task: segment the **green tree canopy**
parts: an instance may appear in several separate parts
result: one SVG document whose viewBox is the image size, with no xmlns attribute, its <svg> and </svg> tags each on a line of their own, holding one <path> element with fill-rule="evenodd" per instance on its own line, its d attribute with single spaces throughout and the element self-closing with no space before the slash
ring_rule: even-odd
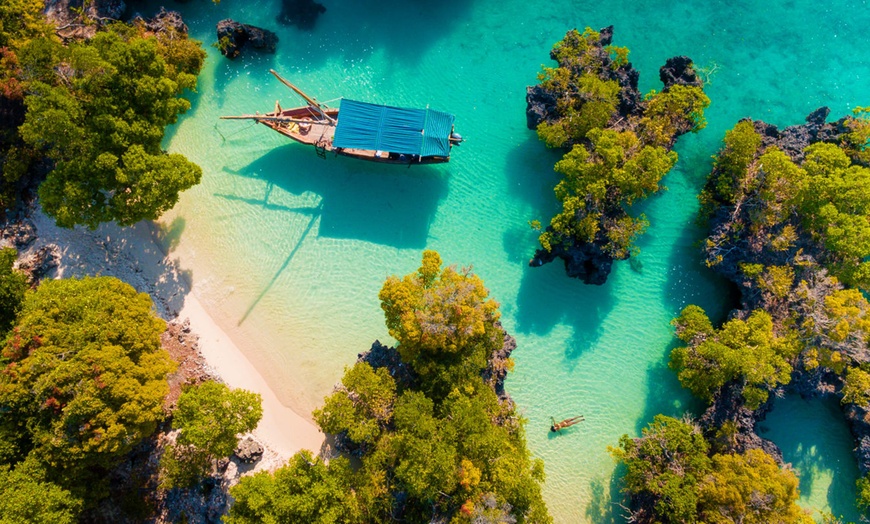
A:
<svg viewBox="0 0 870 524">
<path fill-rule="evenodd" d="M 232 390 L 224 384 L 208 381 L 201 384 L 187 387 L 183 390 L 173 415 L 172 427 L 180 431 L 175 442 L 166 446 L 160 459 L 161 486 L 165 489 L 195 487 L 211 469 L 214 461 L 232 454 L 238 442 L 238 434 L 253 430 L 262 418 L 261 395 L 243 390 Z"/>
<path fill-rule="evenodd" d="M 716 523 L 754 523 L 811 524 L 813 519 L 796 504 L 799 495 L 797 479 L 792 471 L 780 468 L 771 456 L 758 449 L 749 450 L 744 454 L 717 454 L 708 457 L 709 445 L 697 427 L 689 423 L 658 414 L 652 423 L 642 431 L 642 437 L 634 439 L 624 434 L 618 447 L 609 450 L 626 468 L 623 491 L 631 495 L 638 506 L 633 508 L 636 522 L 656 522 L 667 524 Z"/>
<path fill-rule="evenodd" d="M 374 370 L 367 362 L 359 362 L 345 372 L 340 390 L 327 397 L 323 407 L 314 411 L 313 415 L 315 420 L 324 432 L 332 434 L 347 432 L 347 437 L 353 442 L 359 444 L 373 444 L 392 419 L 393 411 L 397 395 L 395 382 L 385 367 Z"/>
<path fill-rule="evenodd" d="M 772 317 L 763 310 L 753 311 L 745 321 L 738 318 L 727 321 L 720 330 L 709 331 L 709 323 L 703 310 L 697 306 L 689 305 L 673 322 L 677 329 L 677 336 L 689 345 L 675 348 L 671 354 L 670 367 L 677 372 L 682 385 L 707 402 L 712 401 L 713 395 L 727 382 L 735 380 L 740 381 L 745 402 L 750 409 L 756 409 L 767 400 L 769 389 L 789 382 L 792 367 L 789 361 L 795 357 L 801 348 L 794 333 L 775 335 Z"/>
<path fill-rule="evenodd" d="M 567 239 L 577 238 L 585 242 L 595 242 L 600 235 L 604 240 L 604 249 L 615 258 L 621 259 L 629 256 L 634 240 L 645 228 L 647 223 L 644 217 L 632 218 L 624 211 L 634 203 L 661 189 L 660 180 L 675 164 L 678 155 L 661 147 L 644 145 L 632 131 L 620 131 L 594 129 L 588 133 L 590 146 L 577 145 L 556 164 L 555 170 L 564 176 L 555 189 L 556 196 L 563 206 L 562 211 L 551 219 L 551 230 L 543 233 L 541 239 L 544 248 Z"/>
<path fill-rule="evenodd" d="M 21 272 L 12 268 L 18 256 L 16 250 L 12 248 L 5 248 L 0 251 L 0 335 L 4 335 L 12 326 L 21 308 L 24 297 L 28 287 L 27 277 Z"/>
<path fill-rule="evenodd" d="M 380 294 L 389 332 L 399 340 L 398 358 L 419 374 L 407 380 L 394 380 L 389 369 L 360 361 L 346 372 L 341 384 L 314 416 L 324 431 L 337 434 L 338 448 L 351 451 L 361 462 L 354 473 L 343 460 L 324 463 L 304 452 L 272 477 L 264 473 L 243 481 L 230 492 L 238 502 L 230 510 L 229 522 L 323 522 L 378 523 L 394 519 L 410 522 L 425 522 L 435 519 L 459 523 L 486 522 L 485 517 L 507 522 L 534 523 L 552 522 L 541 497 L 542 463 L 531 458 L 526 448 L 522 424 L 511 403 L 502 401 L 481 376 L 494 349 L 502 347 L 505 335 L 498 323 L 497 303 L 489 298 L 482 281 L 468 270 L 442 269 L 438 253 L 426 251 L 419 271 L 400 279 L 390 276 Z"/>
<path fill-rule="evenodd" d="M 691 523 L 697 521 L 698 485 L 712 467 L 708 456 L 709 446 L 698 428 L 685 422 L 658 414 L 652 423 L 641 431 L 643 436 L 636 440 L 624 434 L 620 439 L 618 448 L 610 448 L 611 453 L 626 466 L 623 491 L 636 495 L 645 495 L 653 497 L 656 517 L 666 523 Z"/>
<path fill-rule="evenodd" d="M 151 297 L 112 277 L 46 281 L 26 297 L 15 328 L 6 341 L 0 361 L 5 370 L 0 376 L 0 409 L 5 412 L 3 424 L 19 436 L 22 451 L 32 450 L 32 455 L 42 462 L 56 468 L 109 467 L 143 438 L 152 433 L 162 418 L 162 400 L 169 391 L 165 376 L 175 368 L 169 356 L 160 346 L 159 336 L 165 328 L 165 323 L 154 315 Z"/>
<path fill-rule="evenodd" d="M 319 457 L 313 457 L 309 451 L 304 450 L 291 458 L 287 464 L 271 474 L 267 472 L 260 472 L 252 476 L 242 477 L 238 485 L 232 488 L 232 494 L 235 501 L 228 516 L 223 519 L 228 524 L 277 524 L 295 522 L 317 524 L 334 524 L 360 522 L 361 517 L 352 484 L 354 475 L 347 459 L 341 457 L 330 460 L 328 465 Z"/>
<path fill-rule="evenodd" d="M 75 524 L 83 503 L 61 487 L 45 480 L 42 474 L 34 469 L 30 463 L 25 462 L 12 469 L 7 466 L 0 466 L 0 524 Z"/>
<path fill-rule="evenodd" d="M 173 427 L 181 430 L 178 439 L 179 444 L 194 446 L 215 458 L 226 457 L 232 454 L 237 442 L 237 435 L 254 429 L 262 418 L 261 395 L 240 389 L 232 390 L 227 386 L 213 381 L 208 381 L 185 389 L 179 399 L 178 404 L 173 416 Z"/>
<path fill-rule="evenodd" d="M 187 100 L 177 97 L 186 89 L 194 89 L 203 51 L 182 38 L 175 44 L 152 37 L 146 38 L 127 26 L 116 24 L 107 31 L 98 32 L 92 40 L 63 47 L 43 39 L 32 41 L 22 52 L 23 69 L 34 77 L 26 101 L 28 110 L 25 123 L 19 130 L 26 143 L 43 150 L 56 164 L 39 191 L 43 209 L 63 227 L 83 224 L 93 228 L 102 222 L 115 220 L 122 225 L 130 225 L 144 219 L 155 219 L 175 204 L 180 192 L 200 182 L 201 170 L 181 155 L 164 153 L 160 147 L 165 127 L 191 106 Z"/>
<path fill-rule="evenodd" d="M 693 85 L 672 85 L 659 92 L 652 91 L 641 100 L 634 87 L 623 81 L 635 73 L 628 62 L 628 49 L 603 45 L 598 33 L 587 27 L 583 33 L 571 29 L 553 48 L 551 55 L 558 63 L 558 68 L 545 67 L 539 77 L 540 88 L 555 105 L 537 127 L 538 137 L 550 147 L 570 148 L 554 169 L 564 176 L 554 190 L 562 208 L 539 238 L 542 249 L 551 251 L 557 246 L 567 247 L 584 243 L 597 245 L 613 259 L 626 259 L 638 250 L 634 243 L 648 225 L 646 217 L 630 215 L 631 205 L 659 191 L 661 180 L 677 162 L 677 154 L 670 150 L 679 135 L 705 127 L 703 114 L 710 101 L 701 88 Z"/>
</svg>

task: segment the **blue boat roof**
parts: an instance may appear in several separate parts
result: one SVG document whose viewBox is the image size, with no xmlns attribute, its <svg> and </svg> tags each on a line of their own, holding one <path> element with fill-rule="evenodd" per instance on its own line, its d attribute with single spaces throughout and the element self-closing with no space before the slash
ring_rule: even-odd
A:
<svg viewBox="0 0 870 524">
<path fill-rule="evenodd" d="M 374 104 L 346 99 L 342 99 L 333 140 L 334 147 L 385 151 L 386 152 L 427 156 L 449 156 L 450 148 L 449 138 L 455 118 L 454 115 L 429 109 L 409 109 Z"/>
</svg>

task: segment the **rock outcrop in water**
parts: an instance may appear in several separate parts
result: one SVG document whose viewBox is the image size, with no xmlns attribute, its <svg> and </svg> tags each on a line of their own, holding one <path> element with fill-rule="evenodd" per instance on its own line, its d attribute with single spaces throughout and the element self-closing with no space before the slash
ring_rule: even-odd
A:
<svg viewBox="0 0 870 524">
<path fill-rule="evenodd" d="M 586 32 L 570 31 L 549 53 L 559 67 L 545 70 L 542 83 L 527 88 L 527 127 L 538 131 L 539 137 L 551 147 L 571 148 L 584 147 L 588 153 L 582 162 L 592 165 L 606 164 L 598 148 L 617 139 L 635 144 L 622 148 L 622 158 L 603 168 L 615 173 L 631 163 L 634 178 L 647 180 L 635 188 L 621 181 L 626 177 L 617 176 L 603 182 L 606 187 L 602 190 L 583 188 L 581 169 L 573 166 L 556 167 L 571 181 L 561 183 L 556 192 L 563 205 L 563 211 L 551 220 L 540 237 L 541 245 L 530 262 L 530 266 L 536 267 L 561 258 L 570 277 L 582 279 L 584 283 L 600 285 L 606 281 L 614 260 L 627 259 L 635 250 L 633 241 L 647 227 L 644 217 L 631 217 L 627 212 L 631 203 L 658 191 L 660 178 L 669 170 L 675 160 L 669 152 L 680 135 L 703 127 L 703 111 L 710 100 L 703 94 L 702 83 L 687 56 L 670 58 L 660 71 L 663 90 L 644 99 L 638 88 L 639 74 L 628 61 L 628 49 L 612 47 L 613 26 L 596 33 L 587 28 Z M 648 146 L 655 148 L 656 159 L 638 162 L 635 156 Z"/>
<path fill-rule="evenodd" d="M 282 5 L 281 10 L 277 18 L 278 22 L 287 25 L 292 25 L 304 30 L 309 30 L 313 28 L 320 15 L 326 12 L 325 6 L 313 0 L 282 0 Z"/>
<path fill-rule="evenodd" d="M 235 21 L 231 19 L 225 19 L 218 22 L 216 29 L 219 49 L 223 55 L 231 59 L 238 57 L 243 49 L 247 46 L 269 53 L 274 53 L 278 39 L 277 35 L 271 31 Z"/>
</svg>

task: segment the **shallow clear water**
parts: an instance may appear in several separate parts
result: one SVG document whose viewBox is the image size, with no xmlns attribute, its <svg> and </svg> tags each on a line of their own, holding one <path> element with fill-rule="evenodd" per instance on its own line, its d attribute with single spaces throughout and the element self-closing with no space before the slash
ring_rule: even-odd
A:
<svg viewBox="0 0 870 524">
<path fill-rule="evenodd" d="M 279 0 L 223 0 L 217 7 L 203 0 L 169 7 L 182 10 L 194 36 L 211 45 L 216 21 L 228 17 L 275 30 L 281 39 L 276 55 L 247 54 L 232 63 L 211 47 L 192 110 L 169 133 L 167 148 L 187 155 L 205 170 L 202 184 L 188 192 L 162 222 L 171 251 L 191 273 L 196 293 L 234 339 L 251 347 L 249 356 L 286 404 L 306 414 L 328 393 L 347 365 L 375 339 L 388 340 L 376 294 L 386 276 L 416 270 L 423 248 L 438 249 L 445 261 L 472 265 L 502 305 L 504 326 L 517 337 L 516 368 L 507 385 L 528 421 L 528 440 L 533 453 L 546 461 L 545 498 L 558 523 L 620 521 L 612 510 L 614 464 L 605 449 L 625 433 L 636 434 L 658 412 L 674 415 L 697 407 L 665 366 L 673 335 L 668 321 L 687 303 L 697 303 L 718 317 L 729 298 L 727 288 L 700 265 L 695 244 L 703 233 L 692 225 L 697 207 L 695 198 L 722 136 L 739 118 L 750 116 L 783 126 L 798 123 L 813 109 L 828 104 L 837 118 L 854 106 L 870 104 L 870 54 L 862 37 L 870 17 L 866 1 L 693 1 L 689 2 L 461 0 L 324 0 L 328 10 L 311 33 L 277 24 Z M 708 128 L 679 142 L 680 163 L 665 181 L 670 190 L 641 206 L 652 223 L 636 264 L 619 263 L 605 286 L 592 287 L 567 279 L 560 265 L 527 268 L 536 241 L 528 220 L 549 218 L 555 209 L 553 164 L 558 155 L 545 149 L 525 126 L 525 87 L 533 82 L 551 47 L 571 27 L 615 25 L 615 45 L 628 46 L 644 90 L 660 87 L 657 71 L 667 57 L 685 53 L 710 72 Z M 267 73 L 272 67 L 323 102 L 340 96 L 395 105 L 428 106 L 457 114 L 457 130 L 467 138 L 447 166 L 379 166 L 341 158 L 318 159 L 311 150 L 281 138 L 262 126 L 218 120 L 218 116 L 271 110 L 276 100 L 295 105 L 294 96 Z M 816 432 L 809 443 L 803 425 L 821 413 L 816 405 L 791 402 L 773 412 L 765 426 L 802 473 L 836 480 L 802 482 L 802 504 L 854 518 L 854 467 L 848 433 Z M 548 433 L 549 419 L 583 414 L 587 422 L 555 438 Z M 828 413 L 832 425 L 842 423 L 837 413 Z"/>
</svg>

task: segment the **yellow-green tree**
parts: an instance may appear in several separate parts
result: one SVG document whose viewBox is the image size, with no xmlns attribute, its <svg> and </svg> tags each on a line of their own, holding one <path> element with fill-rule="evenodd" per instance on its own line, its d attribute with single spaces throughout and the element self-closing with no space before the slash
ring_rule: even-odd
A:
<svg viewBox="0 0 870 524">
<path fill-rule="evenodd" d="M 713 455 L 712 460 L 712 469 L 700 487 L 699 496 L 700 515 L 703 522 L 711 524 L 730 524 L 736 522 L 747 524 L 767 524 L 771 523 L 794 524 L 813 524 L 813 518 L 796 504 L 799 495 L 797 478 L 791 470 L 780 468 L 771 456 L 759 449 L 752 449 L 743 454 Z"/>
<path fill-rule="evenodd" d="M 379 295 L 390 335 L 399 342 L 398 349 L 403 361 L 409 364 L 425 383 L 424 388 L 430 391 L 439 390 L 443 396 L 465 377 L 477 375 L 486 366 L 486 360 L 493 350 L 500 348 L 505 334 L 499 324 L 498 303 L 491 298 L 481 279 L 472 273 L 469 267 L 458 271 L 454 265 L 441 269 L 441 259 L 437 252 L 428 250 L 423 253 L 422 265 L 417 272 L 400 278 L 393 276 L 387 279 Z"/>
<path fill-rule="evenodd" d="M 340 386 L 314 415 L 324 432 L 336 433 L 339 446 L 359 457 L 359 467 L 353 472 L 344 459 L 326 464 L 303 453 L 274 475 L 264 474 L 244 478 L 231 492 L 237 503 L 230 509 L 229 522 L 236 524 L 260 522 L 377 523 L 393 520 L 409 522 L 447 521 L 458 524 L 468 524 L 492 517 L 493 522 L 551 523 L 541 496 L 542 462 L 531 458 L 526 447 L 522 424 L 511 403 L 502 401 L 481 375 L 494 348 L 501 349 L 505 335 L 498 323 L 497 303 L 490 299 L 482 281 L 468 270 L 441 267 L 441 258 L 433 251 L 424 252 L 421 269 L 402 278 L 390 277 L 382 289 L 381 298 L 388 329 L 400 343 L 395 363 L 383 368 L 365 360 L 347 370 Z M 404 379 L 395 381 L 391 373 L 401 368 Z M 414 372 L 404 378 L 408 365 Z"/>
<path fill-rule="evenodd" d="M 792 369 L 790 362 L 798 353 L 801 347 L 794 333 L 776 334 L 771 316 L 764 310 L 754 310 L 746 320 L 736 318 L 727 322 L 718 330 L 712 330 L 704 310 L 691 304 L 673 322 L 677 329 L 677 336 L 688 345 L 675 348 L 672 352 L 669 365 L 676 372 L 682 385 L 707 402 L 712 401 L 714 395 L 722 386 L 731 381 L 736 381 L 742 386 L 742 392 L 747 408 L 756 409 L 767 400 L 770 389 L 789 382 Z"/>
</svg>

